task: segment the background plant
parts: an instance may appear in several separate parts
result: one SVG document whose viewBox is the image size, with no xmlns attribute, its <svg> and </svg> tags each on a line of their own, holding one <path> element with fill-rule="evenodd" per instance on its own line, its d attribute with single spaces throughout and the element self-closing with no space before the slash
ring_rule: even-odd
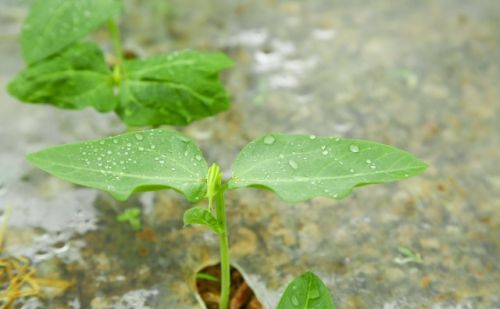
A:
<svg viewBox="0 0 500 309">
<path fill-rule="evenodd" d="M 101 112 L 114 111 L 128 126 L 184 125 L 226 110 L 229 106 L 228 95 L 218 77 L 220 71 L 232 66 L 232 61 L 222 53 L 205 53 L 188 50 L 141 59 L 127 60 L 124 56 L 119 29 L 114 20 L 122 11 L 122 1 L 115 0 L 37 0 L 33 5 L 23 26 L 20 39 L 22 55 L 27 66 L 8 86 L 9 93 L 22 101 L 32 103 L 47 103 L 64 109 L 81 109 L 87 107 L 92 107 Z M 103 51 L 95 43 L 81 40 L 94 30 L 107 23 L 111 34 L 115 60 L 111 67 L 106 63 Z"/>
<path fill-rule="evenodd" d="M 287 202 L 299 202 L 320 196 L 340 199 L 349 195 L 355 187 L 401 180 L 420 173 L 427 168 L 427 164 L 408 153 L 390 146 L 368 141 L 303 135 L 270 134 L 250 142 L 238 155 L 232 167 L 232 178 L 223 181 L 218 165 L 214 164 L 209 168 L 200 149 L 187 137 L 177 132 L 163 129 L 156 129 L 147 131 L 133 132 L 93 141 L 52 147 L 29 155 L 28 159 L 36 166 L 63 179 L 85 186 L 96 188 L 108 192 L 120 200 L 126 200 L 133 192 L 148 191 L 170 188 L 182 194 L 192 203 L 208 198 L 207 207 L 192 207 L 184 213 L 184 224 L 203 224 L 219 236 L 221 267 L 221 309 L 227 308 L 230 282 L 229 273 L 229 246 L 224 195 L 226 190 L 250 187 L 272 190 Z M 283 297 L 296 297 L 280 303 L 311 304 L 310 309 L 317 302 L 311 296 L 324 294 L 305 293 L 285 293 Z M 306 276 L 302 280 L 316 281 L 315 277 Z M 324 295 L 317 300 L 323 301 Z M 301 283 L 295 286 L 305 286 Z"/>
</svg>

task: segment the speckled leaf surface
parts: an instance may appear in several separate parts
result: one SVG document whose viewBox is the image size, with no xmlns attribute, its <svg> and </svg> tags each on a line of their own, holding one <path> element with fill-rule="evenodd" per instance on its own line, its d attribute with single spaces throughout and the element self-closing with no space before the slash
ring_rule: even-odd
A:
<svg viewBox="0 0 500 309">
<path fill-rule="evenodd" d="M 32 64 L 58 52 L 89 33 L 121 12 L 122 5 L 122 1 L 118 0 L 37 0 L 32 6 L 28 16 L 23 25 L 21 36 L 21 44 L 22 54 L 26 62 Z"/>
<path fill-rule="evenodd" d="M 121 104 L 117 112 L 124 122 L 133 126 L 166 124 L 175 125 L 185 125 L 199 119 L 213 115 L 225 110 L 229 107 L 229 99 L 226 91 L 219 79 L 219 71 L 231 67 L 233 63 L 226 55 L 218 53 L 204 53 L 187 50 L 145 59 L 126 61 L 124 65 L 125 76 L 121 88 Z"/>
<path fill-rule="evenodd" d="M 355 187 L 371 184 L 391 182 L 407 178 L 420 173 L 426 169 L 428 165 L 407 152 L 390 146 L 369 141 L 299 135 L 271 134 L 250 142 L 238 155 L 233 166 L 233 176 L 229 183 L 229 188 L 254 187 L 267 188 L 275 192 L 284 200 L 290 202 L 298 202 L 307 200 L 314 197 L 323 196 L 339 199 L 348 196 Z"/>
<path fill-rule="evenodd" d="M 99 189 L 110 193 L 119 200 L 125 200 L 135 191 L 147 191 L 171 188 L 185 195 L 187 199 L 194 202 L 204 197 L 206 190 L 205 178 L 208 168 L 200 150 L 190 139 L 174 131 L 162 129 L 155 129 L 146 131 L 132 132 L 99 140 L 53 147 L 28 155 L 28 160 L 36 166 L 62 179 L 81 185 Z"/>
<path fill-rule="evenodd" d="M 95 44 L 89 43 L 78 43 L 68 48 L 62 53 L 50 58 L 41 61 L 24 69 L 8 86 L 9 92 L 21 101 L 33 103 L 50 103 L 62 108 L 79 109 L 89 106 L 93 106 L 98 110 L 103 112 L 112 110 L 118 105 L 118 97 L 114 95 L 112 75 L 105 62 L 103 54 Z"/>
<path fill-rule="evenodd" d="M 335 307 L 328 290 L 321 280 L 321 279 L 311 272 L 307 272 L 296 278 L 289 284 L 280 300 L 280 301 L 276 309 L 290 309 L 294 308 L 299 309 L 334 309 Z"/>
<path fill-rule="evenodd" d="M 205 208 L 198 207 L 194 207 L 187 210 L 184 214 L 183 219 L 184 225 L 196 224 L 203 225 L 208 227 L 217 234 L 221 232 L 221 227 L 217 220 L 209 210 Z"/>
</svg>

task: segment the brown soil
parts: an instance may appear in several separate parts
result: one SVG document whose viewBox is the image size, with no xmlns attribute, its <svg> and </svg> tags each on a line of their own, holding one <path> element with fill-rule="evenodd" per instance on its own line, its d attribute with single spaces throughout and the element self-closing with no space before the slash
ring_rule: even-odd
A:
<svg viewBox="0 0 500 309">
<path fill-rule="evenodd" d="M 235 268 L 231 266 L 231 280 L 230 303 L 229 309 L 262 309 L 263 307 L 251 289 L 245 281 L 241 273 Z M 216 264 L 201 269 L 198 273 L 208 274 L 219 279 L 218 282 L 198 278 L 196 281 L 197 290 L 206 305 L 208 309 L 218 309 L 218 307 L 220 296 L 220 264 Z"/>
</svg>

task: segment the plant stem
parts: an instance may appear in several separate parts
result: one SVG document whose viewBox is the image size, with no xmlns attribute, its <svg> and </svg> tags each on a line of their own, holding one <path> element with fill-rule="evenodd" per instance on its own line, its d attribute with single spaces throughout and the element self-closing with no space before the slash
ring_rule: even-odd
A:
<svg viewBox="0 0 500 309">
<path fill-rule="evenodd" d="M 120 32 L 119 28 L 116 23 L 112 18 L 108 23 L 109 30 L 111 34 L 113 48 L 115 55 L 117 63 L 117 65 L 121 65 L 123 61 L 123 49 L 122 45 Z"/>
<path fill-rule="evenodd" d="M 221 188 L 216 194 L 216 213 L 218 221 L 222 229 L 222 231 L 219 235 L 220 250 L 221 266 L 221 293 L 220 298 L 219 309 L 227 309 L 229 304 L 230 284 L 230 272 L 229 249 L 229 245 L 228 238 L 226 217 L 224 201 L 224 188 Z"/>
<path fill-rule="evenodd" d="M 122 80 L 122 73 L 123 53 L 123 49 L 122 45 L 120 32 L 119 28 L 116 23 L 112 18 L 108 23 L 108 26 L 111 34 L 112 40 L 113 49 L 115 54 L 116 59 L 116 63 L 113 69 L 113 78 L 115 85 L 119 85 Z"/>
</svg>

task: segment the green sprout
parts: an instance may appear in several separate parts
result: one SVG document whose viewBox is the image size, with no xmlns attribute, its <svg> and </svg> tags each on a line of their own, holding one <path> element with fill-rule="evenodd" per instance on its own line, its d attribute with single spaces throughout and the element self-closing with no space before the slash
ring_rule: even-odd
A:
<svg viewBox="0 0 500 309">
<path fill-rule="evenodd" d="M 365 185 L 398 181 L 423 172 L 428 165 L 407 152 L 390 146 L 369 141 L 331 137 L 317 137 L 313 135 L 268 134 L 247 144 L 236 157 L 232 167 L 232 177 L 224 180 L 217 164 L 208 165 L 199 147 L 189 138 L 175 131 L 163 129 L 154 129 L 137 132 L 131 132 L 98 140 L 57 146 L 28 155 L 28 160 L 36 166 L 58 177 L 77 184 L 106 191 L 119 200 L 126 200 L 132 193 L 171 188 L 182 194 L 192 203 L 208 198 L 207 207 L 193 207 L 184 212 L 184 225 L 204 225 L 219 237 L 221 268 L 221 293 L 219 309 L 227 309 L 229 304 L 230 280 L 230 260 L 225 198 L 226 191 L 250 187 L 271 190 L 284 200 L 293 203 L 302 202 L 318 196 L 340 199 L 349 196 L 354 188 Z M 308 272 L 293 281 L 280 302 L 279 309 L 296 307 L 329 309 L 334 307 L 327 289 L 314 274 Z"/>
<path fill-rule="evenodd" d="M 132 207 L 134 208 L 129 208 L 127 209 L 122 213 L 116 217 L 116 220 L 120 222 L 128 222 L 132 228 L 132 229 L 136 231 L 141 230 L 142 226 L 141 221 L 141 209 L 136 207 Z"/>
<path fill-rule="evenodd" d="M 401 246 L 399 247 L 398 248 L 398 252 L 405 258 L 401 258 L 399 257 L 395 258 L 395 262 L 399 264 L 406 264 L 411 262 L 419 264 L 423 264 L 424 262 L 420 254 L 420 253 L 417 252 L 407 247 Z"/>
</svg>

